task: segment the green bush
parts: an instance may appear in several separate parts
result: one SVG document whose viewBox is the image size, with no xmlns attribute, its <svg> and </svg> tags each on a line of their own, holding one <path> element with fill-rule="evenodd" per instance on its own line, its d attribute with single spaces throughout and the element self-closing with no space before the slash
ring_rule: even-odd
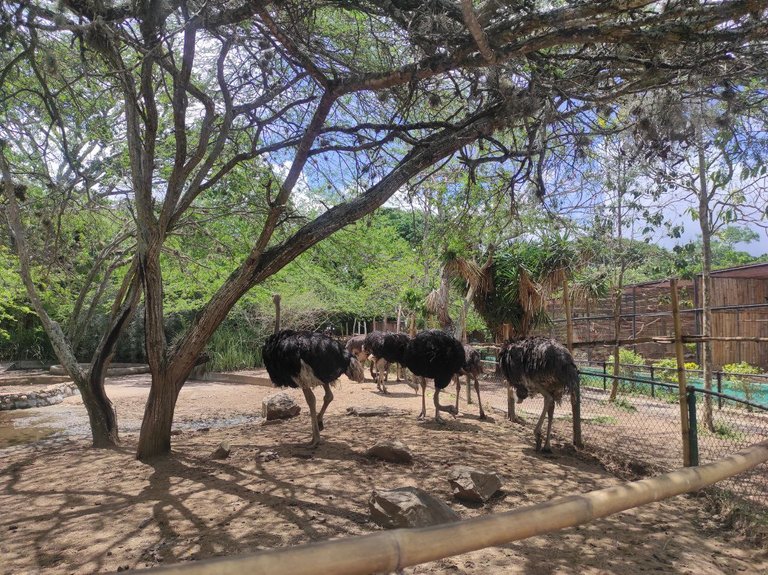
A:
<svg viewBox="0 0 768 575">
<path fill-rule="evenodd" d="M 646 359 L 640 354 L 629 349 L 621 348 L 619 350 L 619 365 L 620 363 L 619 375 L 623 377 L 634 377 L 635 368 L 629 366 L 638 365 L 646 365 Z M 612 355 L 607 358 L 607 363 L 609 367 L 613 365 L 614 360 L 614 356 Z"/>
<path fill-rule="evenodd" d="M 655 369 L 655 378 L 661 381 L 669 383 L 677 383 L 677 363 L 676 359 L 670 358 L 667 358 L 657 361 L 652 364 Z M 686 371 L 699 370 L 700 366 L 694 362 L 687 362 L 683 365 Z"/>
<path fill-rule="evenodd" d="M 752 402 L 756 393 L 759 392 L 760 384 L 747 376 L 752 375 L 761 374 L 762 370 L 758 367 L 745 362 L 740 362 L 723 365 L 722 370 L 725 374 L 727 379 L 735 385 L 744 395 L 746 401 Z M 746 408 L 750 411 L 753 409 L 749 406 Z"/>
</svg>

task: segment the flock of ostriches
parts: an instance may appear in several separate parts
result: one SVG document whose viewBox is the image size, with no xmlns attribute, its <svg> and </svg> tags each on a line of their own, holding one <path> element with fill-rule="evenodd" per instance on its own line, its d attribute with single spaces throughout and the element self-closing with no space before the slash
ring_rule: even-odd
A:
<svg viewBox="0 0 768 575">
<path fill-rule="evenodd" d="M 342 374 L 357 382 L 364 381 L 363 363 L 370 358 L 372 374 L 380 391 L 387 394 L 386 377 L 390 363 L 395 363 L 418 376 L 422 394 L 422 410 L 418 419 L 426 418 L 426 378 L 433 379 L 435 386 L 434 400 L 436 421 L 442 423 L 441 410 L 457 416 L 461 374 L 474 379 L 481 419 L 486 418 L 480 398 L 478 375 L 483 372 L 479 353 L 441 330 L 425 330 L 412 337 L 399 333 L 374 332 L 351 338 L 345 346 L 331 337 L 320 333 L 280 329 L 279 295 L 274 297 L 276 309 L 275 332 L 269 336 L 263 347 L 263 361 L 274 385 L 302 389 L 309 408 L 312 425 L 312 448 L 320 444 L 320 432 L 323 428 L 323 416 L 333 397 L 331 385 Z M 515 399 L 519 402 L 538 393 L 544 397 L 544 406 L 534 431 L 537 451 L 550 452 L 550 436 L 555 404 L 578 383 L 578 372 L 572 357 L 566 348 L 555 340 L 539 337 L 511 340 L 502 347 L 498 360 L 501 370 L 508 384 L 508 416 L 510 420 L 520 422 L 515 413 Z M 457 382 L 456 405 L 441 405 L 439 399 L 440 391 L 446 388 L 453 378 Z M 325 391 L 322 406 L 318 412 L 313 389 L 321 385 Z M 546 436 L 541 435 L 545 415 L 547 419 Z"/>
</svg>

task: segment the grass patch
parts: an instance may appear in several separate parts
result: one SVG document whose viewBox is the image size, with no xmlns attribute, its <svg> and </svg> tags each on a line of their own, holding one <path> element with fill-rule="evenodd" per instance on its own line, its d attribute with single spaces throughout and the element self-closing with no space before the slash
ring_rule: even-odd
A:
<svg viewBox="0 0 768 575">
<path fill-rule="evenodd" d="M 746 437 L 744 433 L 722 422 L 715 422 L 714 427 L 714 432 L 710 432 L 705 425 L 699 424 L 698 428 L 701 433 L 732 441 L 744 441 Z"/>
<path fill-rule="evenodd" d="M 606 400 L 602 400 L 598 403 L 605 406 L 612 406 L 623 411 L 630 412 L 636 412 L 637 408 L 633 404 L 626 400 L 622 398 L 618 398 L 614 401 Z"/>
<path fill-rule="evenodd" d="M 582 419 L 582 421 L 589 423 L 593 423 L 607 425 L 614 425 L 618 423 L 617 417 L 609 416 L 597 416 L 590 418 Z"/>
</svg>

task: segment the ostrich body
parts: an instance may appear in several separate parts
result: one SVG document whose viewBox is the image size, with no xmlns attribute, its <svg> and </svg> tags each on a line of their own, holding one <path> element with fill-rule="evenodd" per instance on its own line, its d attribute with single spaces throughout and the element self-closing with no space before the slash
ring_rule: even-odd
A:
<svg viewBox="0 0 768 575">
<path fill-rule="evenodd" d="M 394 363 L 403 364 L 405 352 L 407 346 L 410 339 L 406 334 L 398 333 L 390 333 L 375 331 L 367 335 L 364 342 L 364 350 L 367 351 L 376 358 L 377 378 L 377 388 L 384 393 L 388 393 L 385 384 L 388 374 L 388 368 L 390 363 Z M 399 368 L 397 379 L 399 382 Z"/>
<path fill-rule="evenodd" d="M 276 306 L 275 333 L 268 337 L 262 349 L 262 356 L 271 380 L 276 386 L 285 387 L 301 388 L 309 407 L 312 424 L 312 438 L 311 447 L 316 447 L 320 442 L 320 432 L 323 428 L 323 416 L 333 397 L 331 386 L 341 374 L 345 374 L 351 379 L 359 382 L 363 381 L 363 369 L 358 360 L 337 341 L 323 334 L 304 331 L 279 330 L 279 296 L 275 296 L 273 300 Z M 316 412 L 316 401 L 313 388 L 322 385 L 325 392 L 322 408 Z"/>
<path fill-rule="evenodd" d="M 480 397 L 478 376 L 483 373 L 483 368 L 479 352 L 467 344 L 463 345 L 465 357 L 464 363 L 460 371 L 454 376 L 456 383 L 456 402 L 455 407 L 458 414 L 458 408 L 461 385 L 460 376 L 467 376 L 467 385 L 473 379 L 479 407 L 479 417 L 482 421 L 487 418 L 483 408 Z"/>
<path fill-rule="evenodd" d="M 535 337 L 509 341 L 504 345 L 500 353 L 499 361 L 502 372 L 508 383 L 508 415 L 510 420 L 518 422 L 522 421 L 515 414 L 515 395 L 520 403 L 527 397 L 540 393 L 544 399 L 544 406 L 534 431 L 537 451 L 542 451 L 542 427 L 545 414 L 548 419 L 546 436 L 543 448 L 543 452 L 551 452 L 550 441 L 551 429 L 555 403 L 560 403 L 564 394 L 568 393 L 578 385 L 578 371 L 570 352 L 561 343 L 548 338 Z"/>
<path fill-rule="evenodd" d="M 439 423 L 444 423 L 439 413 L 444 410 L 456 416 L 457 410 L 453 405 L 443 407 L 439 402 L 439 394 L 441 390 L 447 387 L 454 375 L 460 371 L 465 361 L 465 354 L 462 344 L 452 336 L 440 330 L 427 330 L 419 333 L 409 341 L 404 354 L 404 365 L 416 375 L 421 377 L 422 397 L 422 410 L 418 419 L 426 418 L 426 378 L 434 379 L 435 387 L 434 403 L 436 411 L 435 420 Z"/>
</svg>

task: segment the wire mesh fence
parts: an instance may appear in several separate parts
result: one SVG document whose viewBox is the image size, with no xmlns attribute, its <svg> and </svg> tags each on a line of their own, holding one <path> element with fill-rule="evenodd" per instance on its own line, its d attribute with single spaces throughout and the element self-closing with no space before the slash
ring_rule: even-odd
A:
<svg viewBox="0 0 768 575">
<path fill-rule="evenodd" d="M 609 467 L 640 476 L 669 471 L 683 466 L 684 441 L 690 441 L 695 432 L 698 462 L 704 464 L 734 453 L 747 446 L 768 439 L 768 407 L 689 386 L 688 407 L 695 401 L 695 423 L 691 420 L 691 435 L 683 436 L 678 386 L 644 377 L 614 377 L 598 367 L 581 367 L 581 415 L 582 439 L 586 450 L 593 454 Z M 768 463 L 720 484 L 719 488 L 747 502 L 760 513 L 768 515 Z M 507 410 L 507 385 L 495 362 L 485 361 L 481 385 L 483 404 L 506 416 Z M 566 400 L 554 410 L 553 435 L 565 443 L 571 443 L 573 431 L 570 403 Z M 533 445 L 533 429 L 544 407 L 541 395 L 517 403 L 516 413 L 527 421 Z M 462 399 L 466 400 L 466 387 L 462 388 Z M 616 397 L 611 400 L 612 390 Z"/>
</svg>

